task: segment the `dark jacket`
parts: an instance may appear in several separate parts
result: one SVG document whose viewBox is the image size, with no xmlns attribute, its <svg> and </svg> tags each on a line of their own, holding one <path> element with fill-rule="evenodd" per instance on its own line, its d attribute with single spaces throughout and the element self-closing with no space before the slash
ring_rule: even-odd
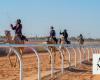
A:
<svg viewBox="0 0 100 80">
<path fill-rule="evenodd" d="M 15 24 L 17 25 L 13 27 L 12 25 L 12 29 L 15 30 L 15 34 L 22 35 L 22 24 Z"/>
<path fill-rule="evenodd" d="M 51 30 L 50 33 L 50 37 L 55 37 L 56 35 L 55 30 Z"/>
<path fill-rule="evenodd" d="M 63 38 L 68 38 L 68 33 L 67 32 L 63 32 L 61 33 L 60 31 L 60 35 L 61 34 L 65 37 Z"/>
</svg>

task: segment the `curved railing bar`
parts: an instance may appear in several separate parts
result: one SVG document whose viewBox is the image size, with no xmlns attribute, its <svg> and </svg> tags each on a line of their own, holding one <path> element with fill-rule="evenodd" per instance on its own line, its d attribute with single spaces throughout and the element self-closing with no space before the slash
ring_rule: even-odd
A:
<svg viewBox="0 0 100 80">
<path fill-rule="evenodd" d="M 96 48 L 93 48 L 94 52 L 92 53 L 97 53 Z"/>
<path fill-rule="evenodd" d="M 14 48 L 13 47 L 34 47 L 34 46 L 44 46 L 45 47 L 46 46 L 47 47 L 47 46 L 55 46 L 55 47 L 62 46 L 59 44 L 57 45 L 57 44 L 41 45 L 39 44 L 39 45 L 36 44 L 35 45 L 31 44 L 26 45 L 26 44 L 0 44 L 0 47 L 11 47 L 11 50 L 13 50 L 14 52 L 17 56 L 20 62 L 20 80 L 23 80 L 23 62 L 22 63 L 21 56 L 19 54 L 18 51 Z M 31 48 L 35 52 L 36 55 L 38 60 L 38 80 L 41 80 L 41 66 L 40 66 L 40 59 L 39 56 L 36 50 L 34 48 Z M 58 49 L 61 55 L 61 57 L 62 59 L 61 59 L 61 64 L 63 64 L 61 65 L 61 70 L 63 74 L 63 71 L 64 71 L 64 59 L 63 59 L 64 57 L 63 57 L 63 54 L 60 48 L 57 49 Z M 93 51 L 97 52 L 97 50 L 94 47 L 93 45 L 86 45 L 84 46 L 86 48 L 90 47 L 92 54 L 94 53 Z M 66 48 L 66 50 L 68 51 L 68 54 L 69 54 L 69 62 L 71 61 L 71 56 L 70 56 L 69 50 Z M 80 47 L 76 45 L 69 45 L 70 47 L 75 48 L 77 47 Z M 76 58 L 76 53 L 74 49 L 75 57 Z M 80 56 L 80 60 L 81 60 L 81 56 Z M 48 51 L 51 54 L 50 51 Z M 88 56 L 88 59 L 89 59 L 89 56 Z M 53 74 L 53 71 L 52 71 L 52 74 Z M 63 45 L 66 46 L 66 45 Z M 100 46 L 97 46 L 100 47 Z M 90 54 L 87 54 L 90 55 Z M 76 59 L 75 60 L 76 61 Z M 96 47 L 97 48 L 97 47 Z M 89 52 L 88 52 L 89 53 Z M 76 63 L 76 62 L 75 62 Z M 53 67 L 52 68 L 53 68 Z"/>
<path fill-rule="evenodd" d="M 75 68 L 77 63 L 76 62 L 76 51 L 74 47 L 73 49 L 75 56 Z"/>
<path fill-rule="evenodd" d="M 41 80 L 41 67 L 40 62 L 41 64 L 40 59 L 38 53 L 34 48 L 30 47 L 31 48 L 34 53 L 35 51 L 36 58 L 37 56 L 38 64 L 38 80 Z"/>
<path fill-rule="evenodd" d="M 78 49 L 80 56 L 80 65 L 82 62 L 82 55 L 80 54 L 82 54 L 80 50 L 80 48 L 78 48 Z"/>
<path fill-rule="evenodd" d="M 88 48 L 85 49 L 87 49 L 88 57 L 88 62 L 90 58 L 90 52 Z"/>
<path fill-rule="evenodd" d="M 20 64 L 20 80 L 23 80 L 23 61 L 22 61 L 20 53 L 14 48 L 12 46 L 11 48 L 17 56 L 19 60 Z"/>
<path fill-rule="evenodd" d="M 66 50 L 68 53 L 69 58 L 68 56 L 69 60 L 68 58 L 69 61 L 69 68 L 71 65 L 71 55 L 67 47 Z"/>
<path fill-rule="evenodd" d="M 51 77 L 53 77 L 54 71 L 54 60 L 51 52 L 47 46 L 46 49 L 49 53 L 51 58 L 50 61 L 51 59 Z"/>
<path fill-rule="evenodd" d="M 85 52 L 83 47 L 82 46 L 83 53 L 83 57 L 84 55 L 83 62 L 85 59 Z"/>
<path fill-rule="evenodd" d="M 63 54 L 60 48 L 58 46 L 57 48 L 59 51 L 61 55 L 61 59 L 62 57 L 61 62 L 61 72 L 63 75 L 64 69 L 64 59 Z"/>
</svg>

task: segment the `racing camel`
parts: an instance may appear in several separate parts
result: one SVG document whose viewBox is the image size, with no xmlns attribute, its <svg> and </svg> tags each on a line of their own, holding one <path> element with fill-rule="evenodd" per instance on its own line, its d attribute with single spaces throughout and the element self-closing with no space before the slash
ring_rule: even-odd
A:
<svg viewBox="0 0 100 80">
<path fill-rule="evenodd" d="M 15 38 L 12 37 L 10 31 L 6 30 L 5 32 L 5 36 L 6 40 L 5 42 L 11 44 L 24 44 L 24 40 L 22 40 L 17 36 L 15 36 Z M 11 61 L 10 57 L 11 53 L 10 49 L 9 48 L 9 52 L 7 56 L 9 59 L 11 66 L 15 66 L 14 67 L 16 66 L 17 59 L 16 57 L 16 61 L 14 65 L 13 64 Z M 24 49 L 23 47 L 20 47 L 16 48 L 19 52 L 22 58 L 22 54 Z"/>
</svg>

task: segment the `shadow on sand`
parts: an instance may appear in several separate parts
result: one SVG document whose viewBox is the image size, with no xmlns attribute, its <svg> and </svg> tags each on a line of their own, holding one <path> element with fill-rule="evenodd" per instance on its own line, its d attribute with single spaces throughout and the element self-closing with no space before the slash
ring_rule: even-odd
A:
<svg viewBox="0 0 100 80">
<path fill-rule="evenodd" d="M 72 68 L 66 68 L 65 70 L 72 72 L 77 72 L 78 73 L 83 72 L 87 72 L 87 70 L 80 69 L 71 67 Z"/>
<path fill-rule="evenodd" d="M 87 65 L 92 66 L 92 62 L 86 61 L 84 61 L 81 63 Z"/>
</svg>

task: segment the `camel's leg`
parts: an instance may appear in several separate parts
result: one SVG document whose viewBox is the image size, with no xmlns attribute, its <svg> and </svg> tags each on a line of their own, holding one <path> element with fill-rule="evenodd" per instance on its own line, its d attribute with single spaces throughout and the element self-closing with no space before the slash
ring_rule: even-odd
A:
<svg viewBox="0 0 100 80">
<path fill-rule="evenodd" d="M 11 62 L 10 55 L 8 55 L 8 57 L 11 67 L 13 67 L 13 63 Z"/>
<path fill-rule="evenodd" d="M 51 64 L 51 56 L 49 56 L 49 64 Z M 52 50 L 49 46 L 49 48 L 52 54 Z"/>
<path fill-rule="evenodd" d="M 57 49 L 53 48 L 54 56 L 54 62 L 55 64 L 56 56 L 56 50 Z"/>
<path fill-rule="evenodd" d="M 67 52 L 65 48 L 64 47 L 63 53 L 65 53 L 65 55 L 62 55 L 65 57 L 63 58 L 67 60 L 67 55 L 66 54 Z"/>
<path fill-rule="evenodd" d="M 17 56 L 15 54 L 16 57 L 14 67 L 16 67 L 17 60 Z M 20 50 L 16 48 L 18 51 Z"/>
<path fill-rule="evenodd" d="M 81 49 L 81 44 L 79 43 L 80 51 Z"/>
<path fill-rule="evenodd" d="M 56 53 L 54 51 L 54 64 L 56 60 Z"/>
<path fill-rule="evenodd" d="M 23 53 L 23 50 L 21 48 L 18 49 L 19 52 L 19 51 L 22 59 L 22 53 Z M 19 60 L 17 59 L 17 56 L 16 56 L 16 60 L 14 65 L 15 68 L 18 60 L 18 63 L 19 63 Z M 19 64 L 20 65 L 20 64 Z"/>
<path fill-rule="evenodd" d="M 51 56 L 49 56 L 49 64 L 51 64 Z"/>
<path fill-rule="evenodd" d="M 13 67 L 13 63 L 12 63 L 10 58 L 11 52 L 13 50 L 9 49 L 9 51 L 7 55 L 8 58 L 10 63 L 11 67 Z"/>
<path fill-rule="evenodd" d="M 66 58 L 67 57 L 63 54 L 67 51 L 63 48 L 62 52 L 64 57 L 64 62 Z"/>
<path fill-rule="evenodd" d="M 63 55 L 65 60 L 65 57 L 64 52 L 66 52 L 66 49 L 65 51 L 64 47 L 61 48 Z M 61 60 L 61 56 L 60 54 L 60 58 Z"/>
</svg>

